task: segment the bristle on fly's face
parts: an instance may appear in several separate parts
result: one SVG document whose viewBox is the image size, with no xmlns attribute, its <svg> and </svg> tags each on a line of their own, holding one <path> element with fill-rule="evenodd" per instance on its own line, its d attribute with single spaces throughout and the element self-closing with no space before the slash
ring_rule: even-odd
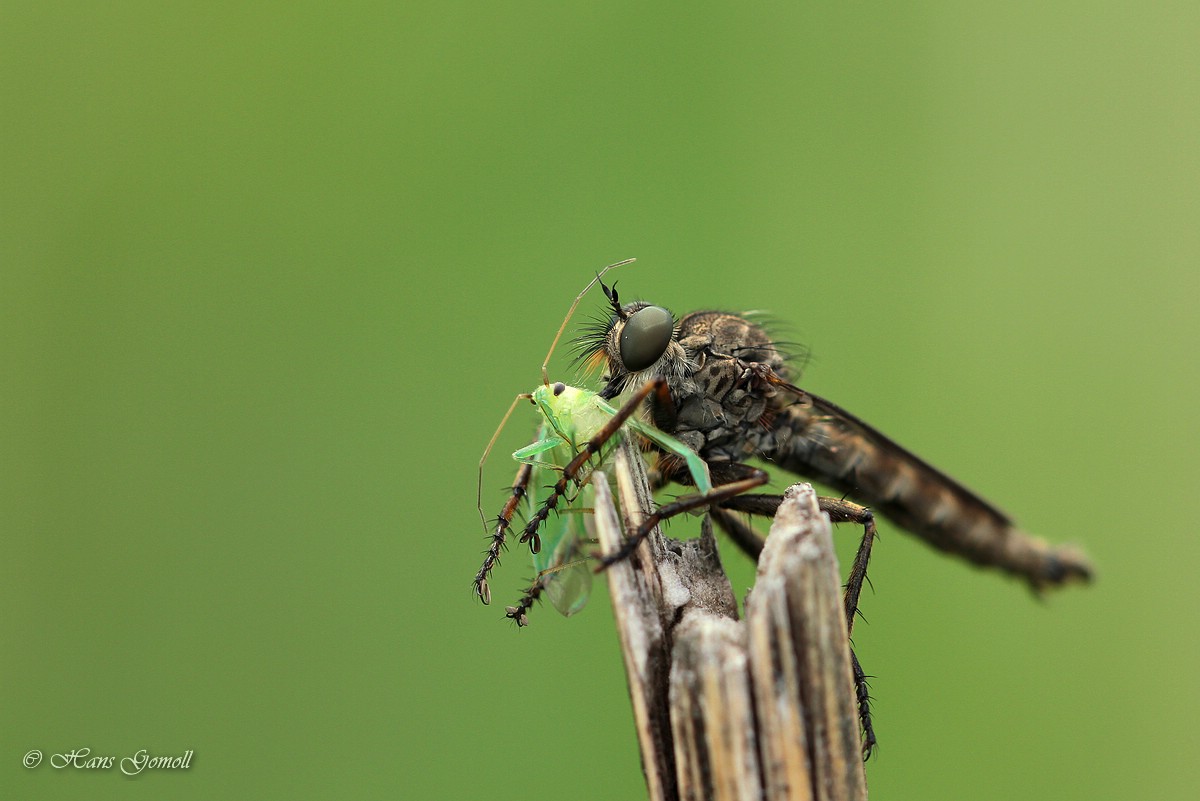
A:
<svg viewBox="0 0 1200 801">
<path fill-rule="evenodd" d="M 605 356 L 605 345 L 609 333 L 618 320 L 615 315 L 593 316 L 590 321 L 581 327 L 579 335 L 572 340 L 571 349 L 574 356 L 573 365 L 582 365 L 585 370 L 589 372 L 603 367 Z"/>
</svg>

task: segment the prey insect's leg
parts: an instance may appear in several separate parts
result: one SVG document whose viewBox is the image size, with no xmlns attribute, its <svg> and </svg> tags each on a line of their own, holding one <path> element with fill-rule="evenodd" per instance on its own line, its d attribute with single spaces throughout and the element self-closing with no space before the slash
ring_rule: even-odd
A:
<svg viewBox="0 0 1200 801">
<path fill-rule="evenodd" d="M 764 471 L 752 467 L 747 478 L 720 485 L 707 492 L 685 497 L 660 507 L 641 522 L 636 532 L 614 553 L 602 556 L 596 572 L 600 572 L 612 565 L 629 557 L 655 526 L 665 520 L 682 513 L 721 502 L 769 482 L 769 475 Z"/>
<path fill-rule="evenodd" d="M 647 383 L 627 400 L 591 439 L 586 442 L 574 458 L 562 469 L 560 477 L 545 500 L 528 522 L 519 542 L 530 542 L 531 552 L 536 553 L 540 551 L 540 539 L 537 533 L 538 529 L 556 507 L 565 494 L 571 482 L 575 481 L 579 473 L 590 458 L 599 452 L 637 410 L 648 395 L 657 388 L 659 383 L 666 383 L 659 379 Z"/>
</svg>

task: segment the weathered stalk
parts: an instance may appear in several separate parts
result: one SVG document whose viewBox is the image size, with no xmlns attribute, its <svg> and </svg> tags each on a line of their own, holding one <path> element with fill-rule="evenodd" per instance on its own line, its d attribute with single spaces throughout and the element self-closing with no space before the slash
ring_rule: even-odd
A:
<svg viewBox="0 0 1200 801">
<path fill-rule="evenodd" d="M 651 801 L 683 799 L 866 799 L 866 788 L 839 575 L 828 518 L 817 510 L 815 492 L 805 483 L 791 488 L 776 517 L 760 561 L 756 586 L 746 603 L 748 619 L 738 622 L 734 595 L 721 565 L 707 519 L 700 539 L 684 542 L 664 540 L 656 530 L 629 560 L 616 564 L 607 571 L 647 784 Z M 617 515 L 605 476 L 596 476 L 596 528 L 603 552 L 613 552 L 653 507 L 641 456 L 631 446 L 622 446 L 614 463 L 623 514 Z"/>
</svg>

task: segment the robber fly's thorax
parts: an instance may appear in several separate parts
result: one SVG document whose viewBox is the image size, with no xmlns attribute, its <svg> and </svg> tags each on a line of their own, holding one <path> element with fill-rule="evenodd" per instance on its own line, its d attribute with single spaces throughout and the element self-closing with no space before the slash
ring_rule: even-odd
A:
<svg viewBox="0 0 1200 801">
<path fill-rule="evenodd" d="M 637 386 L 655 376 L 667 380 L 670 398 L 651 396 L 647 401 L 648 416 L 656 426 L 671 433 L 708 461 L 738 461 L 775 452 L 791 434 L 789 429 L 774 430 L 772 425 L 783 399 L 760 379 L 765 373 L 786 380 L 789 375 L 787 364 L 764 329 L 746 318 L 719 311 L 700 311 L 687 314 L 674 325 L 670 340 L 663 345 L 660 355 L 650 365 L 632 364 L 642 369 L 632 370 L 623 345 L 627 339 L 627 325 L 634 325 L 644 309 L 664 310 L 641 302 L 627 304 L 611 319 L 603 337 L 603 352 L 607 362 L 609 385 L 621 390 Z"/>
<path fill-rule="evenodd" d="M 762 328 L 740 317 L 717 311 L 699 311 L 684 316 L 678 323 L 678 341 L 692 367 L 671 387 L 675 418 L 673 430 L 677 436 L 707 459 L 725 459 L 739 462 L 775 449 L 779 444 L 770 424 L 775 415 L 775 392 L 763 390 L 757 371 L 765 367 L 776 375 L 787 375 L 787 365 L 772 345 L 770 338 Z"/>
</svg>

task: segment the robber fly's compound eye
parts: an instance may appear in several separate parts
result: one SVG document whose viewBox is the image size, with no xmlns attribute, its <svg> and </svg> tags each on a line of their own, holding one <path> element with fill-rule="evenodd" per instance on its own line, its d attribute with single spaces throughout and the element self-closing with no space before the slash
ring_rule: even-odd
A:
<svg viewBox="0 0 1200 801">
<path fill-rule="evenodd" d="M 646 306 L 633 313 L 626 322 L 620 336 L 620 355 L 625 368 L 631 372 L 643 370 L 654 364 L 664 353 L 673 336 L 674 322 L 670 312 L 659 306 Z"/>
</svg>

